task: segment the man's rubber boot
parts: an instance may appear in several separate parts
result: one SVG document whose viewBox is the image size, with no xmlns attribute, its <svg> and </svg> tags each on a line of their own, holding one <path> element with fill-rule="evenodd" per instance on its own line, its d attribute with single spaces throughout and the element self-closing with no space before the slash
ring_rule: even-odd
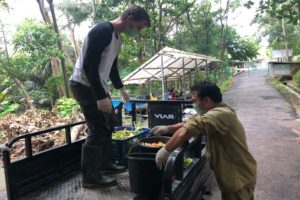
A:
<svg viewBox="0 0 300 200">
<path fill-rule="evenodd" d="M 86 188 L 95 187 L 107 187 L 114 186 L 117 184 L 116 179 L 112 178 L 113 177 L 105 176 L 100 174 L 101 165 L 104 161 L 102 155 L 103 155 L 103 151 L 101 146 L 95 146 L 83 144 L 82 147 L 82 156 L 81 160 L 82 176 L 82 187 Z"/>
<path fill-rule="evenodd" d="M 112 142 L 111 138 L 108 138 L 105 142 L 103 146 L 103 151 L 104 161 L 102 165 L 101 172 L 101 173 L 106 174 L 115 174 L 122 173 L 126 171 L 126 167 L 124 166 L 115 165 L 112 161 Z"/>
</svg>

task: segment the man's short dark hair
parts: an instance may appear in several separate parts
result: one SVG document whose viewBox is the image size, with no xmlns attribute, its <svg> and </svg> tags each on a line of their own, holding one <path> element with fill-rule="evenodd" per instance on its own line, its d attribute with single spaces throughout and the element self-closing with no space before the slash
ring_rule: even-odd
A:
<svg viewBox="0 0 300 200">
<path fill-rule="evenodd" d="M 201 81 L 195 84 L 191 87 L 191 91 L 193 92 L 197 92 L 197 95 L 200 100 L 203 100 L 206 96 L 211 98 L 215 103 L 218 103 L 222 101 L 222 95 L 219 87 L 214 83 L 207 80 L 203 80 L 205 81 Z"/>
<path fill-rule="evenodd" d="M 121 17 L 122 19 L 126 19 L 128 16 L 132 15 L 134 19 L 135 22 L 146 20 L 147 22 L 147 26 L 150 27 L 151 25 L 151 21 L 148 13 L 143 7 L 136 5 L 131 5 L 122 13 Z"/>
</svg>

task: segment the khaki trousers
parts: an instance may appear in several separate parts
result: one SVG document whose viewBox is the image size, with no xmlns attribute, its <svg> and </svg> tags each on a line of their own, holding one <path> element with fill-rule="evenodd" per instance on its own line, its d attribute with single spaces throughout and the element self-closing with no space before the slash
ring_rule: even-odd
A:
<svg viewBox="0 0 300 200">
<path fill-rule="evenodd" d="M 254 200 L 254 195 L 255 185 L 249 185 L 251 186 L 247 186 L 237 191 L 227 193 L 223 192 L 222 193 L 222 200 Z"/>
</svg>

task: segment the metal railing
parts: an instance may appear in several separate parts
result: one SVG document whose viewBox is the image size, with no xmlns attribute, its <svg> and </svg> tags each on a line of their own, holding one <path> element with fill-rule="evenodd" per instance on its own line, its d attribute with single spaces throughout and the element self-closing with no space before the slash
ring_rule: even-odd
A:
<svg viewBox="0 0 300 200">
<path fill-rule="evenodd" d="M 73 155 L 76 161 L 81 156 L 77 154 L 80 153 L 81 145 L 84 141 L 84 139 L 79 140 L 72 142 L 71 139 L 71 127 L 72 127 L 86 123 L 84 121 L 74 123 L 65 125 L 46 129 L 30 133 L 24 134 L 19 135 L 11 139 L 4 145 L 0 147 L 3 157 L 3 162 L 6 182 L 7 196 L 9 200 L 15 199 L 23 194 L 31 191 L 43 184 L 48 182 L 58 177 L 55 172 L 60 175 L 61 174 L 67 173 L 72 171 L 72 169 L 78 169 L 79 165 L 76 167 L 67 169 L 69 165 L 64 163 L 59 157 L 51 156 L 54 152 L 59 152 L 63 156 L 65 151 L 67 155 L 74 151 L 78 153 Z M 45 150 L 43 152 L 39 152 L 33 155 L 32 144 L 32 137 L 38 136 L 47 133 L 54 132 L 52 131 L 64 130 L 65 134 L 66 142 L 65 144 L 60 146 Z M 14 145 L 17 142 L 24 139 L 25 141 L 25 153 L 26 157 L 15 161 L 11 161 L 11 157 L 10 150 Z M 55 169 L 51 169 L 51 165 L 48 169 L 44 169 L 45 166 L 39 162 L 41 160 L 58 163 L 57 165 L 53 165 Z M 23 167 L 26 167 L 26 175 L 21 175 Z M 50 173 L 51 174 L 44 173 L 45 171 Z M 75 149 L 79 147 L 79 151 Z M 39 170 L 39 166 L 41 169 Z"/>
</svg>

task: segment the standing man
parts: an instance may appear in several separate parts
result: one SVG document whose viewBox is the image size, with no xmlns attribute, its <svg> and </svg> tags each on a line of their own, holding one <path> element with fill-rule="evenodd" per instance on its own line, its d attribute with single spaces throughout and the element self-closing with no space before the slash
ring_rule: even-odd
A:
<svg viewBox="0 0 300 200">
<path fill-rule="evenodd" d="M 161 169 L 172 151 L 179 147 L 193 136 L 198 136 L 203 132 L 207 137 L 207 158 L 213 170 L 219 187 L 222 193 L 222 200 L 253 200 L 256 181 L 256 162 L 248 149 L 245 132 L 243 126 L 239 120 L 234 110 L 222 102 L 222 95 L 218 86 L 213 83 L 207 81 L 203 81 L 191 87 L 192 96 L 192 100 L 195 105 L 202 114 L 193 116 L 187 122 L 168 126 L 158 126 L 153 128 L 150 132 L 159 135 L 170 133 L 175 133 L 165 146 L 156 153 L 156 165 Z"/>
<path fill-rule="evenodd" d="M 75 66 L 73 74 L 70 79 L 70 86 L 75 99 L 79 102 L 87 123 L 88 129 L 88 134 L 85 143 L 82 147 L 82 157 L 81 161 L 82 175 L 82 187 L 107 187 L 117 185 L 116 179 L 102 174 L 107 173 L 120 173 L 125 171 L 125 167 L 117 166 L 112 163 L 112 132 L 114 128 L 114 112 L 109 94 L 109 88 L 108 79 L 110 79 L 114 87 L 118 89 L 125 102 L 129 100 L 129 96 L 125 91 L 119 73 L 117 66 L 118 61 L 117 59 L 122 43 L 120 33 L 132 34 L 137 32 L 147 26 L 151 25 L 150 17 L 145 9 L 137 5 L 133 5 L 126 9 L 121 16 L 110 22 L 101 22 L 95 25 L 89 32 L 83 43 L 80 54 Z"/>
</svg>

